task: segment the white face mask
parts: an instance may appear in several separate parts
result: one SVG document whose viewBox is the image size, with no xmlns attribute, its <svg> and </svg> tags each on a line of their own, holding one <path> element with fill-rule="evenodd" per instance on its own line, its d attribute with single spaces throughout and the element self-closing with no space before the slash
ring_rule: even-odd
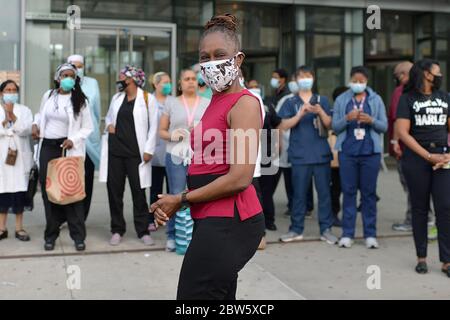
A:
<svg viewBox="0 0 450 320">
<path fill-rule="evenodd" d="M 259 88 L 253 88 L 248 90 L 250 91 L 250 92 L 255 94 L 261 97 L 261 89 Z"/>
<path fill-rule="evenodd" d="M 84 74 L 84 68 L 78 68 L 77 71 L 77 75 L 79 76 L 80 80 L 83 80 Z"/>
<path fill-rule="evenodd" d="M 200 70 L 202 74 L 204 80 L 207 85 L 212 89 L 218 92 L 221 92 L 228 89 L 232 84 L 238 75 L 238 68 L 235 63 L 236 57 L 241 54 L 243 54 L 242 52 L 238 52 L 235 56 L 229 59 L 219 60 L 200 63 Z"/>
<path fill-rule="evenodd" d="M 239 79 L 239 83 L 241 87 L 245 88 L 245 83 L 244 79 L 240 77 Z"/>
</svg>

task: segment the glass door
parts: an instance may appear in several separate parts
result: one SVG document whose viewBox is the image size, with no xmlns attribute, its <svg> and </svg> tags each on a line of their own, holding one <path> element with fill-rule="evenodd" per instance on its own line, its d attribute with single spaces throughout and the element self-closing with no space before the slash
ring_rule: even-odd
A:
<svg viewBox="0 0 450 320">
<path fill-rule="evenodd" d="M 146 90 L 152 91 L 153 89 L 148 81 L 149 76 L 159 71 L 164 71 L 172 75 L 173 81 L 175 81 L 174 73 L 173 40 L 174 36 L 171 29 L 146 26 L 119 26 L 104 22 L 94 21 L 75 31 L 74 38 L 74 52 L 81 54 L 85 57 L 85 74 L 98 80 L 100 89 L 102 109 L 102 116 L 106 114 L 111 97 L 116 93 L 115 83 L 121 69 L 127 64 L 131 64 L 143 69 L 147 76 Z"/>
</svg>

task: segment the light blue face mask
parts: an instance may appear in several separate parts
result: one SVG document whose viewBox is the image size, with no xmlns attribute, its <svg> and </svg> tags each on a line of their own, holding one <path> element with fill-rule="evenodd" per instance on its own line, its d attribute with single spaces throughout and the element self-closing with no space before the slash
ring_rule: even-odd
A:
<svg viewBox="0 0 450 320">
<path fill-rule="evenodd" d="M 299 87 L 296 81 L 291 81 L 288 83 L 288 87 L 291 93 L 296 94 L 298 93 L 299 89 Z"/>
<path fill-rule="evenodd" d="M 196 76 L 197 78 L 198 83 L 200 86 L 204 86 L 205 84 L 205 82 L 200 72 L 198 72 Z"/>
<path fill-rule="evenodd" d="M 272 88 L 277 89 L 279 86 L 279 79 L 273 78 L 271 78 L 270 84 Z"/>
<path fill-rule="evenodd" d="M 62 79 L 60 83 L 61 88 L 66 92 L 68 92 L 72 90 L 74 88 L 75 84 L 75 80 L 73 78 L 69 77 Z"/>
<path fill-rule="evenodd" d="M 77 70 L 77 74 L 80 79 L 83 79 L 84 75 L 84 68 L 78 68 Z"/>
<path fill-rule="evenodd" d="M 365 91 L 367 86 L 367 84 L 365 83 L 360 83 L 350 82 L 349 86 L 354 94 L 359 94 Z"/>
<path fill-rule="evenodd" d="M 245 88 L 245 80 L 244 79 L 240 77 L 239 79 L 239 83 L 241 87 Z"/>
<path fill-rule="evenodd" d="M 297 81 L 299 89 L 299 90 L 304 91 L 308 91 L 312 89 L 314 81 L 313 78 L 302 78 Z"/>
<path fill-rule="evenodd" d="M 19 97 L 17 93 L 5 93 L 7 94 L 3 94 L 3 101 L 7 104 L 16 104 L 18 101 Z"/>
</svg>

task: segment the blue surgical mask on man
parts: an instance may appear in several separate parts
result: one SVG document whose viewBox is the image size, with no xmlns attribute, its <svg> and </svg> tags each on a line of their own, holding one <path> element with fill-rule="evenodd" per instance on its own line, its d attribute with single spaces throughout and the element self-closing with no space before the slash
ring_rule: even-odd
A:
<svg viewBox="0 0 450 320">
<path fill-rule="evenodd" d="M 273 78 L 271 78 L 270 84 L 272 88 L 277 89 L 279 86 L 279 79 Z"/>
<path fill-rule="evenodd" d="M 19 97 L 17 93 L 7 93 L 3 94 L 3 101 L 7 104 L 16 104 L 18 101 Z"/>
<path fill-rule="evenodd" d="M 367 86 L 367 84 L 365 83 L 350 82 L 349 86 L 354 94 L 359 94 L 365 91 Z"/>
<path fill-rule="evenodd" d="M 304 91 L 308 91 L 312 89 L 314 81 L 313 78 L 300 78 L 302 79 L 298 79 L 297 84 L 298 82 L 299 90 Z"/>
</svg>

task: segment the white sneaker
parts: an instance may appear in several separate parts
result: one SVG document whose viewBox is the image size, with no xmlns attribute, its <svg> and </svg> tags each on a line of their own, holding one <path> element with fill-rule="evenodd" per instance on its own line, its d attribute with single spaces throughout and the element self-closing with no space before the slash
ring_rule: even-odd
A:
<svg viewBox="0 0 450 320">
<path fill-rule="evenodd" d="M 166 243 L 166 251 L 169 252 L 174 252 L 176 249 L 176 245 L 175 240 L 171 239 L 168 239 Z"/>
<path fill-rule="evenodd" d="M 379 247 L 379 245 L 376 238 L 372 237 L 368 237 L 367 239 L 366 237 L 366 247 L 369 249 L 378 249 Z"/>
<path fill-rule="evenodd" d="M 352 244 L 353 244 L 353 240 L 352 239 L 347 237 L 344 237 L 339 240 L 338 246 L 342 248 L 351 248 Z"/>
<path fill-rule="evenodd" d="M 110 245 L 113 246 L 118 246 L 120 244 L 121 240 L 121 236 L 117 233 L 114 233 L 110 241 Z"/>
</svg>

